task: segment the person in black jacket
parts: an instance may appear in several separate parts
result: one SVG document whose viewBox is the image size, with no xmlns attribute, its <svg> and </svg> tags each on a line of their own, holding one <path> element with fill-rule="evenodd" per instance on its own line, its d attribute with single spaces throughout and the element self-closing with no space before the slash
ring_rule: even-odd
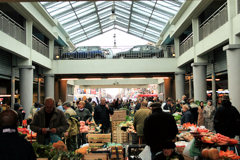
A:
<svg viewBox="0 0 240 160">
<path fill-rule="evenodd" d="M 12 110 L 6 110 L 0 113 L 0 159 L 3 160 L 35 160 L 36 156 L 32 146 L 24 137 L 20 136 L 17 130 L 18 122 L 18 116 L 16 112 Z"/>
<path fill-rule="evenodd" d="M 222 105 L 217 110 L 215 114 L 214 121 L 214 128 L 216 131 L 217 132 L 222 134 L 231 138 L 234 138 L 235 136 L 240 134 L 239 129 L 240 131 L 240 115 L 238 111 L 231 103 L 228 96 L 224 96 L 223 98 Z"/>
<path fill-rule="evenodd" d="M 152 113 L 150 116 L 145 119 L 143 133 L 144 131 L 144 136 L 146 143 L 150 148 L 152 155 L 152 160 L 157 160 L 160 158 L 157 158 L 160 153 L 161 155 L 164 150 L 167 150 L 171 152 L 171 155 L 174 151 L 175 145 L 174 141 L 178 132 L 178 130 L 175 119 L 174 118 L 170 113 L 162 112 L 161 107 L 161 103 L 153 103 L 152 105 L 151 103 Z"/>
<path fill-rule="evenodd" d="M 97 125 L 102 124 L 101 130 L 102 128 L 102 133 L 109 133 L 110 129 L 110 115 L 109 117 L 110 113 L 112 116 L 113 112 L 112 108 L 107 105 L 109 104 L 106 104 L 106 102 L 105 98 L 102 97 L 100 101 L 101 101 L 99 106 L 95 107 L 94 118 L 95 122 Z"/>
<path fill-rule="evenodd" d="M 92 106 L 89 102 L 87 98 L 85 101 L 85 108 L 88 109 L 91 114 L 92 114 Z"/>
<path fill-rule="evenodd" d="M 182 110 L 183 114 L 181 118 L 181 124 L 188 123 L 188 122 L 193 123 L 193 118 L 192 114 L 189 109 L 189 106 L 185 104 L 185 105 L 182 106 Z"/>
</svg>

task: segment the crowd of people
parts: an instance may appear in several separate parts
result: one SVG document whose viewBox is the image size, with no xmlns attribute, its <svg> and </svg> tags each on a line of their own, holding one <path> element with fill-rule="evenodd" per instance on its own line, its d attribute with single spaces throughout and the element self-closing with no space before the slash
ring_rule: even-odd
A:
<svg viewBox="0 0 240 160">
<path fill-rule="evenodd" d="M 146 144 L 150 146 L 152 154 L 152 159 L 158 159 L 163 156 L 174 153 L 176 135 L 178 132 L 176 122 L 172 115 L 174 114 L 178 114 L 182 115 L 181 120 L 181 124 L 190 122 L 200 126 L 204 126 L 208 129 L 233 138 L 240 133 L 239 129 L 240 121 L 240 115 L 237 109 L 233 106 L 232 106 L 228 96 L 223 96 L 222 104 L 218 107 L 214 106 L 211 101 L 197 103 L 192 99 L 187 99 L 186 95 L 181 97 L 183 98 L 176 101 L 168 97 L 165 101 L 161 101 L 156 97 L 139 98 L 135 101 L 131 100 L 123 101 L 119 99 L 114 100 L 110 103 L 103 97 L 99 100 L 93 101 L 89 98 L 84 97 L 75 102 L 63 102 L 59 101 L 56 106 L 54 98 L 46 98 L 43 104 L 35 103 L 31 110 L 30 114 L 27 118 L 30 125 L 31 130 L 37 133 L 37 142 L 41 144 L 47 144 L 55 142 L 64 138 L 68 149 L 73 151 L 81 145 L 87 142 L 86 137 L 86 133 L 80 133 L 79 128 L 81 123 L 88 125 L 94 122 L 97 126 L 101 126 L 101 133 L 109 133 L 111 128 L 110 115 L 113 115 L 115 110 L 122 108 L 129 110 L 129 113 L 134 113 L 134 119 L 133 124 L 137 134 L 139 144 Z M 23 108 L 18 104 L 14 104 L 14 110 L 6 110 L 0 113 L 0 138 L 5 137 L 8 132 L 3 134 L 4 129 L 10 128 L 10 135 L 14 131 L 24 118 Z M 5 115 L 10 115 L 13 119 L 7 119 Z"/>
</svg>

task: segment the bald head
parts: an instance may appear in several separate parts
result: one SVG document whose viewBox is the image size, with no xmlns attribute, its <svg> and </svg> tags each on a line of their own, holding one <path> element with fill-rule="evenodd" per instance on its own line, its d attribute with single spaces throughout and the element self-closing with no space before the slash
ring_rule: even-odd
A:
<svg viewBox="0 0 240 160">
<path fill-rule="evenodd" d="M 17 127 L 18 125 L 18 116 L 16 112 L 12 110 L 6 110 L 0 113 L 0 125 L 1 129 L 3 127 Z"/>
</svg>

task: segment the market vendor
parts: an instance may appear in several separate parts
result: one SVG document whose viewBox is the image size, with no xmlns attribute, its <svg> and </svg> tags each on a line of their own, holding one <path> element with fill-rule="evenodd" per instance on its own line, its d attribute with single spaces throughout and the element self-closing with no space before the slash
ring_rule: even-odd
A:
<svg viewBox="0 0 240 160">
<path fill-rule="evenodd" d="M 63 112 L 55 107 L 54 100 L 53 98 L 47 97 L 44 102 L 44 107 L 43 107 L 34 115 L 33 120 L 30 125 L 31 130 L 35 132 L 37 132 L 37 142 L 41 144 L 49 144 L 51 141 L 51 137 L 55 139 L 57 138 L 55 137 L 61 138 L 62 134 L 68 129 L 68 124 L 65 116 Z"/>
<path fill-rule="evenodd" d="M 36 156 L 32 146 L 24 137 L 20 136 L 17 130 L 18 124 L 18 116 L 16 112 L 12 110 L 6 110 L 0 113 L 0 159 L 3 160 L 18 160 L 16 159 L 23 160 L 35 160 Z"/>
</svg>

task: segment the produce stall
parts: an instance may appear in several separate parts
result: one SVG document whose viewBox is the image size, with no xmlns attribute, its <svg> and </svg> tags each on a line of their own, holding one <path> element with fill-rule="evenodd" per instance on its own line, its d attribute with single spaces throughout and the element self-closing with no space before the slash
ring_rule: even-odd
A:
<svg viewBox="0 0 240 160">
<path fill-rule="evenodd" d="M 198 127 L 193 124 L 187 123 L 182 125 L 178 125 L 179 131 L 180 132 L 177 136 L 177 137 L 179 141 L 177 142 L 176 143 L 177 149 L 181 154 L 181 151 L 185 159 L 193 160 L 193 157 L 198 157 L 199 159 L 208 160 L 223 160 L 240 159 L 240 155 L 239 157 L 236 149 L 236 145 L 240 142 L 238 140 L 230 138 L 221 134 L 212 132 L 202 126 Z M 184 149 L 179 149 L 181 145 Z M 187 142 L 185 144 L 180 142 L 185 142 L 183 141 Z M 224 148 L 227 151 L 223 151 Z"/>
</svg>

